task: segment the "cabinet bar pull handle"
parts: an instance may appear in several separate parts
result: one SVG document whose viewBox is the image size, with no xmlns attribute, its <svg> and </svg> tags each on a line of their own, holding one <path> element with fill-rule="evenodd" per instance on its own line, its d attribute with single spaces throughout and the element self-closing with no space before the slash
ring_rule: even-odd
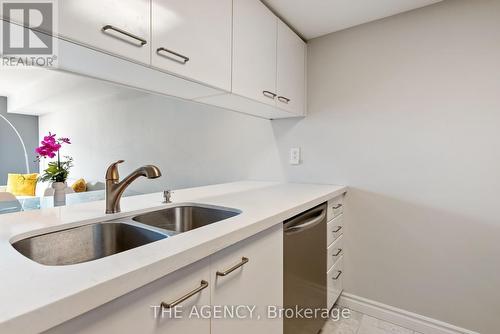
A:
<svg viewBox="0 0 500 334">
<path fill-rule="evenodd" d="M 340 231 L 342 228 L 342 226 L 337 226 L 337 229 L 332 231 L 332 233 L 336 233 Z"/>
<path fill-rule="evenodd" d="M 337 276 L 332 278 L 334 280 L 340 279 L 338 278 L 342 275 L 342 271 L 338 271 L 338 272 Z"/>
<path fill-rule="evenodd" d="M 269 91 L 264 90 L 263 93 L 263 95 L 269 98 L 274 99 L 276 98 L 277 94 L 273 93 Z"/>
<path fill-rule="evenodd" d="M 218 271 L 216 273 L 217 276 L 221 276 L 223 277 L 228 275 L 237 269 L 249 262 L 249 259 L 245 257 L 242 257 L 242 259 L 240 263 L 222 272 Z"/>
<path fill-rule="evenodd" d="M 333 207 L 331 207 L 335 210 L 340 208 L 344 205 L 341 204 L 339 204 Z"/>
<path fill-rule="evenodd" d="M 280 102 L 288 104 L 288 103 L 292 100 L 283 96 L 279 96 L 278 99 Z"/>
<path fill-rule="evenodd" d="M 106 25 L 101 29 L 103 33 L 107 33 L 108 30 L 110 30 L 114 31 L 131 38 L 135 40 L 140 42 L 139 48 L 147 44 L 147 41 L 144 39 L 119 28 L 115 27 L 111 25 Z"/>
<path fill-rule="evenodd" d="M 161 47 L 156 50 L 157 54 L 164 57 L 182 64 L 186 64 L 190 59 L 187 57 L 183 55 L 168 49 L 164 48 L 165 47 Z M 175 56 L 181 59 L 181 60 L 174 58 L 164 54 L 161 53 L 164 52 L 165 52 Z"/>
<path fill-rule="evenodd" d="M 170 303 L 168 303 L 162 302 L 160 306 L 165 309 L 170 309 L 178 305 L 193 296 L 205 289 L 209 286 L 208 282 L 202 279 L 200 287 L 197 288 L 183 296 L 176 300 Z"/>
<path fill-rule="evenodd" d="M 337 257 L 335 256 L 341 255 L 339 254 L 343 251 L 342 250 L 340 247 L 335 255 L 334 253 L 332 256 Z"/>
</svg>

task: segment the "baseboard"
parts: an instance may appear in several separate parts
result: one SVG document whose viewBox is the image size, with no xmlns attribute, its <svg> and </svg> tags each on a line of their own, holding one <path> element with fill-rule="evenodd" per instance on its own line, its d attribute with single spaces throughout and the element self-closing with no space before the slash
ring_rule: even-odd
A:
<svg viewBox="0 0 500 334">
<path fill-rule="evenodd" d="M 415 331 L 424 334 L 479 334 L 479 333 L 462 328 L 440 321 L 384 304 L 348 293 L 343 293 L 337 302 L 340 305 L 348 308 L 368 315 Z"/>
</svg>

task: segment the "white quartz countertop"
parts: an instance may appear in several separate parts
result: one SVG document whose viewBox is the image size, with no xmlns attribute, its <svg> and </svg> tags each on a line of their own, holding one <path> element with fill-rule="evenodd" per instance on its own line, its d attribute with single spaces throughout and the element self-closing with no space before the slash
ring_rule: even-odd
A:
<svg viewBox="0 0 500 334">
<path fill-rule="evenodd" d="M 157 193 L 123 198 L 121 202 L 122 213 L 105 216 L 105 202 L 101 201 L 71 206 L 0 215 L 0 333 L 36 333 L 46 330 L 88 311 L 205 257 L 281 222 L 291 217 L 345 192 L 346 188 L 342 186 L 303 184 L 288 184 L 265 182 L 245 181 L 225 184 L 178 190 L 174 192 L 172 206 L 184 203 L 195 203 L 220 206 L 241 210 L 242 213 L 232 218 L 120 253 L 93 261 L 67 266 L 45 266 L 30 260 L 19 253 L 12 247 L 11 242 L 34 235 L 106 220 L 111 220 L 139 213 L 166 208 L 168 204 L 162 204 L 162 193 Z"/>
</svg>

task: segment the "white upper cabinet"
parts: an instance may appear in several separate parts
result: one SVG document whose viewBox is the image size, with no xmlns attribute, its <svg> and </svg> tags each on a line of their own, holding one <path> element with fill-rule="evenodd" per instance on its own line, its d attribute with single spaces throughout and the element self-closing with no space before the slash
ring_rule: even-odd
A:
<svg viewBox="0 0 500 334">
<path fill-rule="evenodd" d="M 152 66 L 228 91 L 231 89 L 231 56 L 232 0 L 152 0 Z"/>
<path fill-rule="evenodd" d="M 65 0 L 59 2 L 59 31 L 60 35 L 74 41 L 94 47 L 122 57 L 128 58 L 146 64 L 150 64 L 150 9 L 150 0 Z"/>
<path fill-rule="evenodd" d="M 281 21 L 278 22 L 277 53 L 277 107 L 298 115 L 303 115 L 305 108 L 305 67 L 306 45 L 288 26 Z"/>
<path fill-rule="evenodd" d="M 60 53 L 67 58 L 58 57 L 63 69 L 146 90 L 153 86 L 163 88 L 152 91 L 168 95 L 197 101 L 268 119 L 299 117 L 305 115 L 305 72 L 306 44 L 259 0 L 60 0 L 59 5 L 59 35 L 77 48 L 75 49 L 61 42 Z M 135 75 L 136 69 L 122 70 L 131 60 L 157 74 L 145 78 L 153 84 L 144 84 L 144 75 Z M 100 54 L 106 53 L 109 59 L 100 63 L 92 61 L 81 63 L 82 55 L 90 54 L 89 49 Z M 100 58 L 93 53 L 91 58 Z"/>
<path fill-rule="evenodd" d="M 271 105 L 276 105 L 276 53 L 277 29 L 278 19 L 273 13 L 258 0 L 234 0 L 233 6 L 233 79 L 232 92 L 239 95 L 264 103 Z"/>
</svg>

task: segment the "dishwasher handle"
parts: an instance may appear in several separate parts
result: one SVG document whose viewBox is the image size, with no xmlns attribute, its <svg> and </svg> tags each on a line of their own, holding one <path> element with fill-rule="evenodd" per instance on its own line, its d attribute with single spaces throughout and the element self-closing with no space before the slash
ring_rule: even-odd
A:
<svg viewBox="0 0 500 334">
<path fill-rule="evenodd" d="M 324 205 L 319 207 L 311 210 L 300 216 L 293 218 L 288 221 L 285 221 L 284 226 L 284 233 L 294 233 L 301 232 L 308 229 L 313 227 L 322 222 L 326 217 L 326 209 Z M 307 219 L 307 217 L 312 215 L 314 217 Z M 300 222 L 302 223 L 295 225 Z"/>
</svg>

